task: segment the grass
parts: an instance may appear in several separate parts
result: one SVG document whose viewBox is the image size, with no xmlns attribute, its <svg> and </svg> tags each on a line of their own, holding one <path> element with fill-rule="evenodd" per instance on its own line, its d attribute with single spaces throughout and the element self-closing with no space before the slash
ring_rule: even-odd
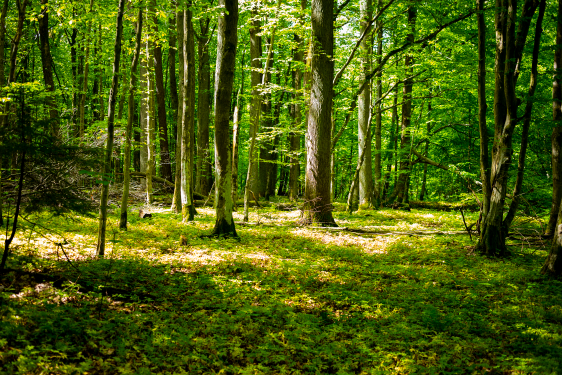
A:
<svg viewBox="0 0 562 375">
<path fill-rule="evenodd" d="M 97 220 L 80 216 L 71 220 L 42 216 L 28 222 L 18 236 L 10 263 L 11 271 L 1 280 L 0 305 L 0 372 L 8 374 L 88 373 L 293 374 L 481 374 L 562 374 L 562 282 L 538 274 L 547 252 L 521 241 L 511 243 L 512 256 L 507 259 L 490 259 L 469 253 L 473 244 L 466 234 L 414 234 L 420 231 L 462 231 L 464 227 L 460 212 L 365 210 L 348 216 L 338 205 L 334 216 L 341 227 L 414 233 L 410 235 L 379 235 L 297 227 L 298 211 L 280 213 L 272 208 L 251 213 L 249 225 L 237 225 L 240 241 L 199 238 L 210 231 L 215 221 L 212 209 L 201 209 L 194 222 L 182 225 L 180 216 L 161 208 L 153 208 L 153 219 L 131 218 L 128 232 L 119 232 L 117 210 L 110 215 L 107 256 L 105 260 L 94 260 Z M 179 246 L 180 234 L 188 238 L 188 246 Z M 537 229 L 533 223 L 525 223 L 525 233 Z M 464 213 L 472 223 L 476 214 Z"/>
</svg>

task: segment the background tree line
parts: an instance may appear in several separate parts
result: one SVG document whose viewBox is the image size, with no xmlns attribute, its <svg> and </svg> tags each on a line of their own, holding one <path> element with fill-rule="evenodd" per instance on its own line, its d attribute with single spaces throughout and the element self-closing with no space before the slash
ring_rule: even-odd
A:
<svg viewBox="0 0 562 375">
<path fill-rule="evenodd" d="M 120 226 L 126 229 L 129 180 L 140 176 L 148 204 L 153 202 L 154 182 L 174 187 L 173 207 L 188 222 L 196 213 L 197 200 L 213 191 L 217 217 L 214 235 L 237 235 L 231 210 L 243 207 L 246 221 L 251 202 L 283 195 L 303 205 L 303 223 L 335 224 L 331 214 L 333 200 L 347 200 L 348 210 L 385 206 L 407 209 L 412 200 L 476 200 L 481 209 L 479 250 L 490 256 L 506 256 L 505 240 L 518 210 L 550 211 L 544 235 L 553 236 L 552 251 L 542 271 L 560 274 L 558 222 L 562 193 L 560 181 L 560 97 L 559 72 L 562 56 L 562 1 L 531 0 L 461 1 L 456 2 L 403 0 L 315 1 L 167 1 L 54 1 L 4 0 L 0 20 L 0 83 L 3 87 L 2 106 L 1 205 L 5 219 L 15 216 L 16 187 L 24 183 L 25 150 L 47 137 L 51 148 L 104 146 L 104 157 L 90 156 L 104 165 L 87 169 L 102 185 L 98 253 L 103 256 L 108 188 L 113 181 L 124 182 Z M 60 176 L 80 187 L 88 184 L 87 177 L 76 178 L 77 166 L 74 175 Z M 20 191 L 20 201 L 30 194 Z M 37 82 L 44 90 L 31 87 Z"/>
</svg>

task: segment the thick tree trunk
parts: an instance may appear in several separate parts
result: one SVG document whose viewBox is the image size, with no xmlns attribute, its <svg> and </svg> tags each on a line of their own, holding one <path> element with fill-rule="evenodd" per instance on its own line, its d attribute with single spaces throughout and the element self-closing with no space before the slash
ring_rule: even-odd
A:
<svg viewBox="0 0 562 375">
<path fill-rule="evenodd" d="M 262 67 L 261 60 L 262 50 L 260 33 L 261 29 L 258 13 L 257 2 L 253 3 L 251 26 L 249 30 L 250 36 L 251 83 L 252 95 L 250 103 L 249 151 L 247 175 L 244 194 L 244 221 L 248 222 L 249 201 L 257 194 L 258 182 L 257 178 L 258 166 L 256 140 L 259 129 L 261 106 L 261 101 L 259 89 L 262 79 L 262 75 L 260 72 Z"/>
<path fill-rule="evenodd" d="M 234 76 L 236 59 L 238 12 L 238 0 L 219 0 L 218 5 L 226 11 L 218 17 L 217 53 L 215 77 L 215 96 L 214 100 L 215 128 L 215 151 L 216 187 L 215 199 L 216 215 L 216 221 L 212 236 L 232 236 L 237 237 L 232 212 L 233 207 L 231 190 L 232 176 L 231 149 L 229 120 L 230 116 L 230 105 Z"/>
<path fill-rule="evenodd" d="M 47 0 L 41 0 L 42 10 L 38 20 L 40 40 L 40 52 L 42 65 L 43 75 L 46 91 L 50 93 L 46 100 L 46 104 L 49 109 L 49 113 L 51 130 L 51 134 L 56 138 L 60 138 L 60 125 L 58 119 L 59 115 L 56 105 L 56 99 L 54 96 L 55 88 L 53 76 L 52 61 L 49 39 L 49 8 Z"/>
<path fill-rule="evenodd" d="M 153 49 L 152 53 L 154 70 L 157 105 L 157 109 L 159 133 L 161 175 L 165 180 L 172 181 L 171 161 L 170 157 L 167 126 L 167 120 L 163 71 L 164 71 L 162 55 L 162 50 L 159 41 L 153 44 Z M 149 9 L 152 20 L 152 37 L 155 38 L 158 33 L 158 18 L 156 14 L 156 0 L 151 0 Z"/>
<path fill-rule="evenodd" d="M 210 59 L 208 46 L 210 37 L 209 32 L 209 19 L 200 19 L 200 35 L 198 39 L 198 59 L 199 63 L 198 74 L 198 82 L 199 86 L 198 95 L 198 120 L 197 145 L 196 191 L 204 195 L 208 194 L 212 184 L 212 169 L 209 142 L 209 131 L 211 102 L 210 71 Z"/>
<path fill-rule="evenodd" d="M 183 90 L 184 72 L 184 67 L 183 63 L 184 59 L 183 45 L 184 33 L 183 29 L 184 21 L 184 15 L 182 10 L 177 10 L 176 13 L 177 47 L 179 66 L 179 80 L 180 84 L 178 96 L 178 102 L 176 122 L 176 146 L 175 161 L 176 165 L 175 174 L 175 186 L 171 210 L 176 213 L 180 213 L 182 204 L 181 193 L 181 162 L 182 158 L 181 149 L 183 125 L 183 108 L 184 94 Z"/>
<path fill-rule="evenodd" d="M 358 160 L 358 165 L 361 165 L 358 178 L 359 196 L 359 208 L 369 208 L 372 204 L 373 191 L 372 166 L 372 152 L 371 143 L 370 124 L 368 123 L 370 119 L 371 93 L 370 84 L 366 84 L 359 97 L 358 102 L 358 149 L 360 150 L 357 155 L 361 155 L 361 150 L 364 150 L 363 161 Z M 360 56 L 361 66 L 360 81 L 365 80 L 371 69 L 371 51 L 372 37 L 365 37 L 360 45 Z M 370 25 L 370 20 L 372 17 L 372 0 L 360 0 L 360 33 L 362 34 Z"/>
<path fill-rule="evenodd" d="M 113 77 L 109 97 L 109 103 L 107 129 L 108 136 L 107 141 L 103 175 L 105 180 L 111 171 L 111 160 L 113 149 L 114 127 L 114 119 L 116 100 L 116 96 L 118 88 L 121 51 L 121 42 L 123 30 L 123 16 L 125 0 L 120 0 L 119 5 L 119 9 L 117 17 L 117 29 L 114 50 Z M 99 225 L 97 249 L 97 256 L 103 259 L 105 251 L 105 239 L 107 216 L 107 205 L 109 185 L 109 181 L 105 181 L 102 188 L 100 203 Z"/>
<path fill-rule="evenodd" d="M 553 103 L 553 118 L 554 126 L 551 139 L 552 151 L 551 161 L 552 165 L 553 195 L 549 221 L 547 226 L 545 235 L 549 236 L 555 234 L 555 232 L 559 209 L 562 198 L 562 1 L 559 0 L 559 6 L 557 18 L 557 28 L 556 43 L 554 58 L 554 69 L 552 95 Z"/>
<path fill-rule="evenodd" d="M 124 176 L 123 187 L 123 192 L 120 210 L 120 221 L 119 225 L 120 229 L 127 230 L 127 216 L 130 181 L 131 153 L 131 141 L 133 130 L 133 125 L 135 110 L 135 93 L 137 77 L 135 74 L 138 67 L 141 43 L 142 27 L 142 8 L 139 8 L 138 19 L 136 24 L 135 45 L 131 66 L 128 93 L 128 114 L 126 131 L 125 135 L 124 162 L 123 172 Z"/>
<path fill-rule="evenodd" d="M 333 90 L 334 64 L 332 57 L 333 53 L 333 0 L 312 0 L 311 10 L 312 18 L 312 46 L 313 50 L 311 67 L 312 75 L 312 86 L 308 119 L 307 154 L 307 162 L 304 210 L 302 219 L 304 223 L 315 223 L 325 226 L 336 226 L 332 213 L 332 206 L 330 196 L 330 177 L 331 133 L 331 121 Z"/>
</svg>

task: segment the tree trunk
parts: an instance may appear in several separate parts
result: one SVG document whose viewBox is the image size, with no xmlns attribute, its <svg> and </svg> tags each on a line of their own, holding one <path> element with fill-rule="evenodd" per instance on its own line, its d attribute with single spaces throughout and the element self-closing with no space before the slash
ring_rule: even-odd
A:
<svg viewBox="0 0 562 375">
<path fill-rule="evenodd" d="M 382 177 L 382 162 L 381 164 L 382 152 L 382 71 L 378 71 L 375 77 L 376 87 L 376 95 L 375 99 L 377 103 L 375 107 L 376 116 L 375 117 L 376 124 L 375 129 L 375 169 L 374 173 L 375 177 L 374 190 L 373 194 L 375 207 L 379 207 L 381 202 L 381 197 L 383 188 Z M 382 63 L 383 33 L 382 22 L 378 21 L 377 24 L 378 31 L 377 36 L 377 56 L 376 60 L 379 67 Z M 382 1 L 378 0 L 378 8 L 382 9 Z"/>
<path fill-rule="evenodd" d="M 183 222 L 194 220 L 195 210 L 193 200 L 193 160 L 192 158 L 194 145 L 193 142 L 195 107 L 195 63 L 194 36 L 192 21 L 192 10 L 186 9 L 183 15 L 183 60 L 184 78 L 182 82 L 183 103 L 182 110 L 182 135 L 181 152 L 182 156 L 181 161 L 181 192 L 182 212 Z M 192 5 L 189 2 L 188 6 Z"/>
<path fill-rule="evenodd" d="M 518 163 L 518 167 L 515 186 L 514 188 L 512 202 L 503 223 L 505 233 L 509 233 L 509 229 L 515 217 L 519 203 L 521 198 L 525 165 L 526 152 L 527 150 L 529 130 L 531 121 L 533 102 L 538 76 L 538 58 L 540 46 L 540 42 L 542 31 L 542 25 L 546 4 L 546 0 L 541 0 L 539 10 L 539 14 L 537 19 L 535 32 L 530 82 L 524 116 L 524 121 L 522 130 L 521 143 Z"/>
<path fill-rule="evenodd" d="M 196 191 L 204 195 L 208 195 L 212 182 L 212 169 L 209 142 L 209 131 L 211 103 L 210 72 L 210 59 L 208 46 L 210 38 L 209 31 L 210 18 L 199 20 L 200 26 L 200 35 L 198 39 L 198 59 L 199 63 L 198 74 L 198 82 L 199 86 L 198 95 L 198 121 L 197 146 Z"/>
<path fill-rule="evenodd" d="M 184 16 L 183 12 L 177 8 L 176 13 L 177 46 L 179 65 L 179 80 L 180 84 L 178 96 L 178 103 L 176 123 L 176 147 L 175 160 L 176 164 L 175 177 L 175 184 L 174 193 L 171 210 L 179 214 L 181 211 L 182 202 L 181 195 L 181 162 L 182 158 L 181 153 L 183 122 L 183 111 L 184 93 L 183 89 L 184 73 L 184 58 L 183 45 L 184 33 L 183 29 L 184 21 Z"/>
<path fill-rule="evenodd" d="M 146 80 L 147 84 L 146 100 L 144 108 L 146 119 L 146 147 L 147 151 L 146 174 L 146 204 L 152 204 L 153 200 L 153 192 L 152 179 L 155 169 L 155 143 L 154 145 L 156 129 L 155 122 L 154 90 L 155 86 L 153 72 L 153 60 L 151 54 L 154 42 L 149 37 L 146 42 L 146 46 L 145 50 L 147 62 Z"/>
<path fill-rule="evenodd" d="M 127 230 L 127 216 L 130 180 L 131 154 L 131 141 L 133 130 L 133 125 L 135 110 L 135 93 L 137 77 L 135 74 L 138 67 L 141 43 L 142 27 L 142 8 L 139 8 L 138 17 L 136 25 L 135 42 L 135 48 L 132 59 L 128 92 L 128 114 L 126 131 L 125 136 L 124 161 L 123 172 L 124 176 L 123 187 L 123 192 L 120 211 L 120 221 L 119 225 L 120 229 Z"/>
<path fill-rule="evenodd" d="M 334 63 L 332 57 L 333 53 L 333 0 L 313 0 L 311 5 L 312 19 L 312 46 L 313 50 L 311 67 L 312 75 L 312 86 L 308 119 L 307 158 L 305 197 L 303 216 L 303 223 L 315 223 L 325 226 L 336 226 L 332 213 L 333 208 L 330 197 L 330 175 L 331 135 L 331 121 L 333 89 Z"/>
<path fill-rule="evenodd" d="M 406 206 L 407 184 L 410 172 L 410 160 L 411 138 L 410 131 L 412 111 L 412 97 L 413 81 L 411 77 L 413 73 L 414 58 L 411 54 L 407 54 L 405 58 L 405 68 L 407 77 L 404 81 L 403 95 L 402 114 L 401 139 L 400 150 L 400 168 L 394 190 L 390 200 L 394 207 L 397 208 Z M 415 26 L 417 15 L 417 9 L 413 6 L 408 7 L 408 20 L 411 30 L 407 37 L 407 41 L 413 43 L 415 35 Z"/>
<path fill-rule="evenodd" d="M 84 72 L 82 82 L 81 94 L 79 108 L 79 135 L 82 140 L 84 138 L 85 130 L 85 108 L 86 96 L 88 92 L 89 59 L 90 51 L 90 38 L 92 26 L 92 21 L 91 18 L 88 22 L 87 32 L 84 37 L 85 39 L 85 47 L 84 68 Z M 90 0 L 90 8 L 89 12 L 92 13 L 93 11 L 93 1 L 95 0 Z"/>
<path fill-rule="evenodd" d="M 549 221 L 547 226 L 545 235 L 549 236 L 554 235 L 558 216 L 559 209 L 562 198 L 562 1 L 559 0 L 559 8 L 557 18 L 557 30 L 554 59 L 554 69 L 552 95 L 553 104 L 553 118 L 554 126 L 551 139 L 552 151 L 551 161 L 552 165 L 553 195 Z"/>
<path fill-rule="evenodd" d="M 238 14 L 238 0 L 219 0 L 218 5 L 226 11 L 220 15 L 218 20 L 217 53 L 215 77 L 215 96 L 214 100 L 215 128 L 215 147 L 216 191 L 215 195 L 216 221 L 212 236 L 232 236 L 237 237 L 234 221 L 232 215 L 232 201 L 231 186 L 232 180 L 231 173 L 232 169 L 231 156 L 230 128 L 229 124 L 230 110 L 230 100 L 232 92 L 236 59 Z"/>
<path fill-rule="evenodd" d="M 5 59 L 4 55 L 5 35 L 5 22 L 8 9 L 9 0 L 4 0 L 2 11 L 0 15 L 0 87 L 4 87 L 5 83 Z M 3 196 L 1 180 L 2 178 L 2 169 L 3 159 L 4 158 L 0 157 L 0 226 L 4 225 L 3 218 Z"/>
<path fill-rule="evenodd" d="M 169 181 L 172 181 L 171 159 L 170 158 L 168 138 L 166 109 L 164 84 L 162 50 L 159 42 L 154 42 L 152 51 L 153 57 L 153 62 L 154 70 L 157 105 L 158 123 L 160 134 L 159 138 L 160 148 L 160 154 L 161 174 L 163 178 Z M 158 34 L 158 18 L 156 14 L 156 0 L 150 0 L 150 15 L 152 19 L 152 38 L 156 38 Z"/>
<path fill-rule="evenodd" d="M 235 107 L 233 117 L 233 145 L 232 168 L 232 198 L 234 206 L 236 207 L 238 188 L 238 170 L 239 158 L 240 124 L 243 112 L 242 110 L 243 106 L 243 96 L 242 98 L 244 87 L 244 75 L 242 71 L 241 83 L 237 94 Z M 244 58 L 242 58 L 242 64 L 244 64 Z"/>
<path fill-rule="evenodd" d="M 114 116 L 119 77 L 119 72 L 121 52 L 121 42 L 123 30 L 123 16 L 125 0 L 119 0 L 119 9 L 117 17 L 117 29 L 114 50 L 113 77 L 109 97 L 109 103 L 107 129 L 108 136 L 107 141 L 103 175 L 105 180 L 102 187 L 100 204 L 99 227 L 97 249 L 97 256 L 103 259 L 105 251 L 105 240 L 107 216 L 107 207 L 109 184 L 108 176 L 111 171 L 111 160 L 113 149 L 114 127 Z"/>
<path fill-rule="evenodd" d="M 38 20 L 40 40 L 40 51 L 42 66 L 44 81 L 47 93 L 51 93 L 47 97 L 46 104 L 49 109 L 49 112 L 51 131 L 52 136 L 58 139 L 61 138 L 58 118 L 59 116 L 56 106 L 56 98 L 54 97 L 55 89 L 53 76 L 52 61 L 49 39 L 49 8 L 47 0 L 41 0 L 42 10 Z"/>
<path fill-rule="evenodd" d="M 262 51 L 261 40 L 261 27 L 258 14 L 257 2 L 254 2 L 252 10 L 252 16 L 251 26 L 249 30 L 250 36 L 251 83 L 252 95 L 250 105 L 249 149 L 247 177 L 246 180 L 244 195 L 244 222 L 248 222 L 248 217 L 249 203 L 253 196 L 257 194 L 257 178 L 258 166 L 256 140 L 259 129 L 261 106 L 261 101 L 259 89 L 262 79 L 262 75 L 260 72 L 262 67 L 261 60 Z"/>
<path fill-rule="evenodd" d="M 501 12 L 496 17 L 496 85 L 494 113 L 495 119 L 495 126 L 494 143 L 490 176 L 490 204 L 488 212 L 483 212 L 481 235 L 477 247 L 479 251 L 489 256 L 503 256 L 507 254 L 505 239 L 507 234 L 503 225 L 503 216 L 508 180 L 508 174 L 513 152 L 512 145 L 513 133 L 518 121 L 517 114 L 516 82 L 517 76 L 517 71 L 528 28 L 515 34 L 517 9 L 516 0 L 497 0 L 497 5 L 505 7 L 506 12 Z M 520 26 L 529 23 L 533 13 L 529 13 L 529 9 L 533 10 L 533 0 L 527 0 L 524 5 L 525 15 L 520 21 Z"/>
<path fill-rule="evenodd" d="M 359 97 L 358 102 L 358 148 L 360 151 L 357 155 L 361 155 L 361 150 L 364 150 L 363 161 L 358 160 L 358 165 L 361 165 L 358 178 L 359 196 L 359 208 L 369 208 L 372 204 L 373 189 L 372 168 L 372 155 L 371 142 L 370 125 L 368 122 L 371 118 L 370 114 L 371 96 L 370 84 L 366 84 Z M 360 81 L 365 80 L 371 69 L 371 51 L 372 37 L 365 37 L 360 45 L 360 60 L 361 64 Z M 360 33 L 362 34 L 370 25 L 369 21 L 372 17 L 372 0 L 360 0 Z"/>
</svg>

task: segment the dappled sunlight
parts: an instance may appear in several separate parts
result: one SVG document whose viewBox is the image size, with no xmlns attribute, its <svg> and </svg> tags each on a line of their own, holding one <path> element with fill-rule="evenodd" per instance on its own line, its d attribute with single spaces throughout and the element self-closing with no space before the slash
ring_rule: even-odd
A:
<svg viewBox="0 0 562 375">
<path fill-rule="evenodd" d="M 360 236 L 347 233 L 338 232 L 334 233 L 333 232 L 303 228 L 298 228 L 291 231 L 293 235 L 324 243 L 325 244 L 339 246 L 355 246 L 360 248 L 362 252 L 369 254 L 382 254 L 386 253 L 386 248 L 395 241 L 395 239 L 379 236 L 372 238 L 365 238 Z"/>
</svg>

